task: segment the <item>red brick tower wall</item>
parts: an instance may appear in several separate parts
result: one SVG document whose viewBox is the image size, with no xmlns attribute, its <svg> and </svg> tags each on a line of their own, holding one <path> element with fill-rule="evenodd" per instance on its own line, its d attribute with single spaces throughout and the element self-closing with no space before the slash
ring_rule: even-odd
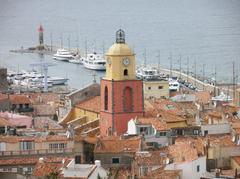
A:
<svg viewBox="0 0 240 179">
<path fill-rule="evenodd" d="M 101 82 L 101 101 L 100 124 L 100 132 L 102 136 L 108 135 L 114 132 L 118 135 L 124 134 L 127 130 L 127 125 L 128 121 L 132 118 L 138 117 L 143 115 L 144 110 L 143 99 L 143 84 L 141 80 L 114 81 L 102 79 Z M 108 95 L 106 99 L 105 88 L 107 87 Z M 107 103 L 108 108 L 106 110 L 105 98 L 108 102 Z"/>
</svg>

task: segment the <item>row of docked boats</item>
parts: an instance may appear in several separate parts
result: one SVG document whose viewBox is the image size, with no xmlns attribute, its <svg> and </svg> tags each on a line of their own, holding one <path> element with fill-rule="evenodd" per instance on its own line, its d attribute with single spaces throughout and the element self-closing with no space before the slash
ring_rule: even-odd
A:
<svg viewBox="0 0 240 179">
<path fill-rule="evenodd" d="M 168 77 L 170 76 L 160 72 L 159 69 L 152 67 L 147 67 L 141 66 L 143 67 L 138 67 L 136 71 L 136 76 L 139 80 L 140 79 L 147 81 L 161 80 L 168 81 L 169 83 L 169 90 L 172 91 L 179 91 L 180 87 L 180 82 L 179 84 L 178 79 Z"/>
<path fill-rule="evenodd" d="M 93 70 L 98 70 L 102 71 L 106 70 L 106 60 L 105 60 L 103 55 L 95 52 L 87 54 L 86 56 L 81 56 L 78 54 L 74 54 L 69 51 L 65 49 L 58 49 L 56 53 L 53 55 L 53 59 L 60 61 L 70 62 L 71 63 L 78 64 L 82 64 L 85 68 Z"/>
<path fill-rule="evenodd" d="M 22 71 L 20 72 L 8 71 L 7 78 L 9 84 L 18 85 L 16 86 L 21 86 L 29 88 L 43 88 L 44 86 L 44 75 L 41 74 L 36 71 L 32 70 L 33 71 Z M 54 86 L 55 85 L 64 85 L 66 84 L 68 80 L 67 78 L 59 77 L 52 77 L 48 76 L 47 79 L 47 86 L 50 87 Z"/>
</svg>

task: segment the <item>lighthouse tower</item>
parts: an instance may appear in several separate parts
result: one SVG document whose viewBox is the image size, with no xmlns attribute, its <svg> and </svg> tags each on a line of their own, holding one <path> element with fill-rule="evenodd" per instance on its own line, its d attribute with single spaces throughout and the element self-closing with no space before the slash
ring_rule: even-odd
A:
<svg viewBox="0 0 240 179">
<path fill-rule="evenodd" d="M 39 37 L 39 41 L 38 50 L 43 50 L 44 48 L 44 43 L 43 30 L 44 32 L 42 25 L 40 25 L 38 29 Z"/>
<path fill-rule="evenodd" d="M 135 70 L 135 55 L 129 46 L 125 42 L 125 35 L 124 31 L 120 29 L 116 33 L 116 42 L 111 46 L 106 54 L 106 58 L 107 62 L 106 67 L 106 73 L 105 77 L 101 81 L 101 101 L 100 124 L 100 132 L 101 136 L 113 135 L 114 134 L 121 135 L 127 131 L 127 124 L 130 119 L 138 116 L 143 116 L 144 109 L 143 94 L 143 85 L 142 80 L 136 79 Z"/>
</svg>

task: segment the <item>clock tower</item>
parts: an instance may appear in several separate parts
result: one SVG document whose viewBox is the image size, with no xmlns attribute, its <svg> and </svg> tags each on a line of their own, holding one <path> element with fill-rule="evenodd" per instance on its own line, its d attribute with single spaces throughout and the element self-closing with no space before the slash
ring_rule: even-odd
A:
<svg viewBox="0 0 240 179">
<path fill-rule="evenodd" d="M 127 127 L 128 121 L 132 118 L 138 117 L 143 115 L 144 110 L 143 91 L 143 85 L 142 80 L 136 79 L 135 70 L 135 55 L 129 46 L 125 42 L 125 35 L 124 31 L 120 29 L 116 33 L 116 42 L 111 46 L 106 54 L 106 73 L 105 77 L 101 81 L 101 101 L 100 124 L 100 130 L 101 136 L 113 135 L 114 134 L 121 135 L 127 131 Z"/>
</svg>

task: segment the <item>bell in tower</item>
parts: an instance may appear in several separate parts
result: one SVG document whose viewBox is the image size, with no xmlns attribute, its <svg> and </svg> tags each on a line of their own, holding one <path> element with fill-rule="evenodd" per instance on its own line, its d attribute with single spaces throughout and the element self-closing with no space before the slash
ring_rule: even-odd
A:
<svg viewBox="0 0 240 179">
<path fill-rule="evenodd" d="M 116 43 L 125 43 L 125 32 L 121 29 L 119 29 L 116 33 Z"/>
</svg>

